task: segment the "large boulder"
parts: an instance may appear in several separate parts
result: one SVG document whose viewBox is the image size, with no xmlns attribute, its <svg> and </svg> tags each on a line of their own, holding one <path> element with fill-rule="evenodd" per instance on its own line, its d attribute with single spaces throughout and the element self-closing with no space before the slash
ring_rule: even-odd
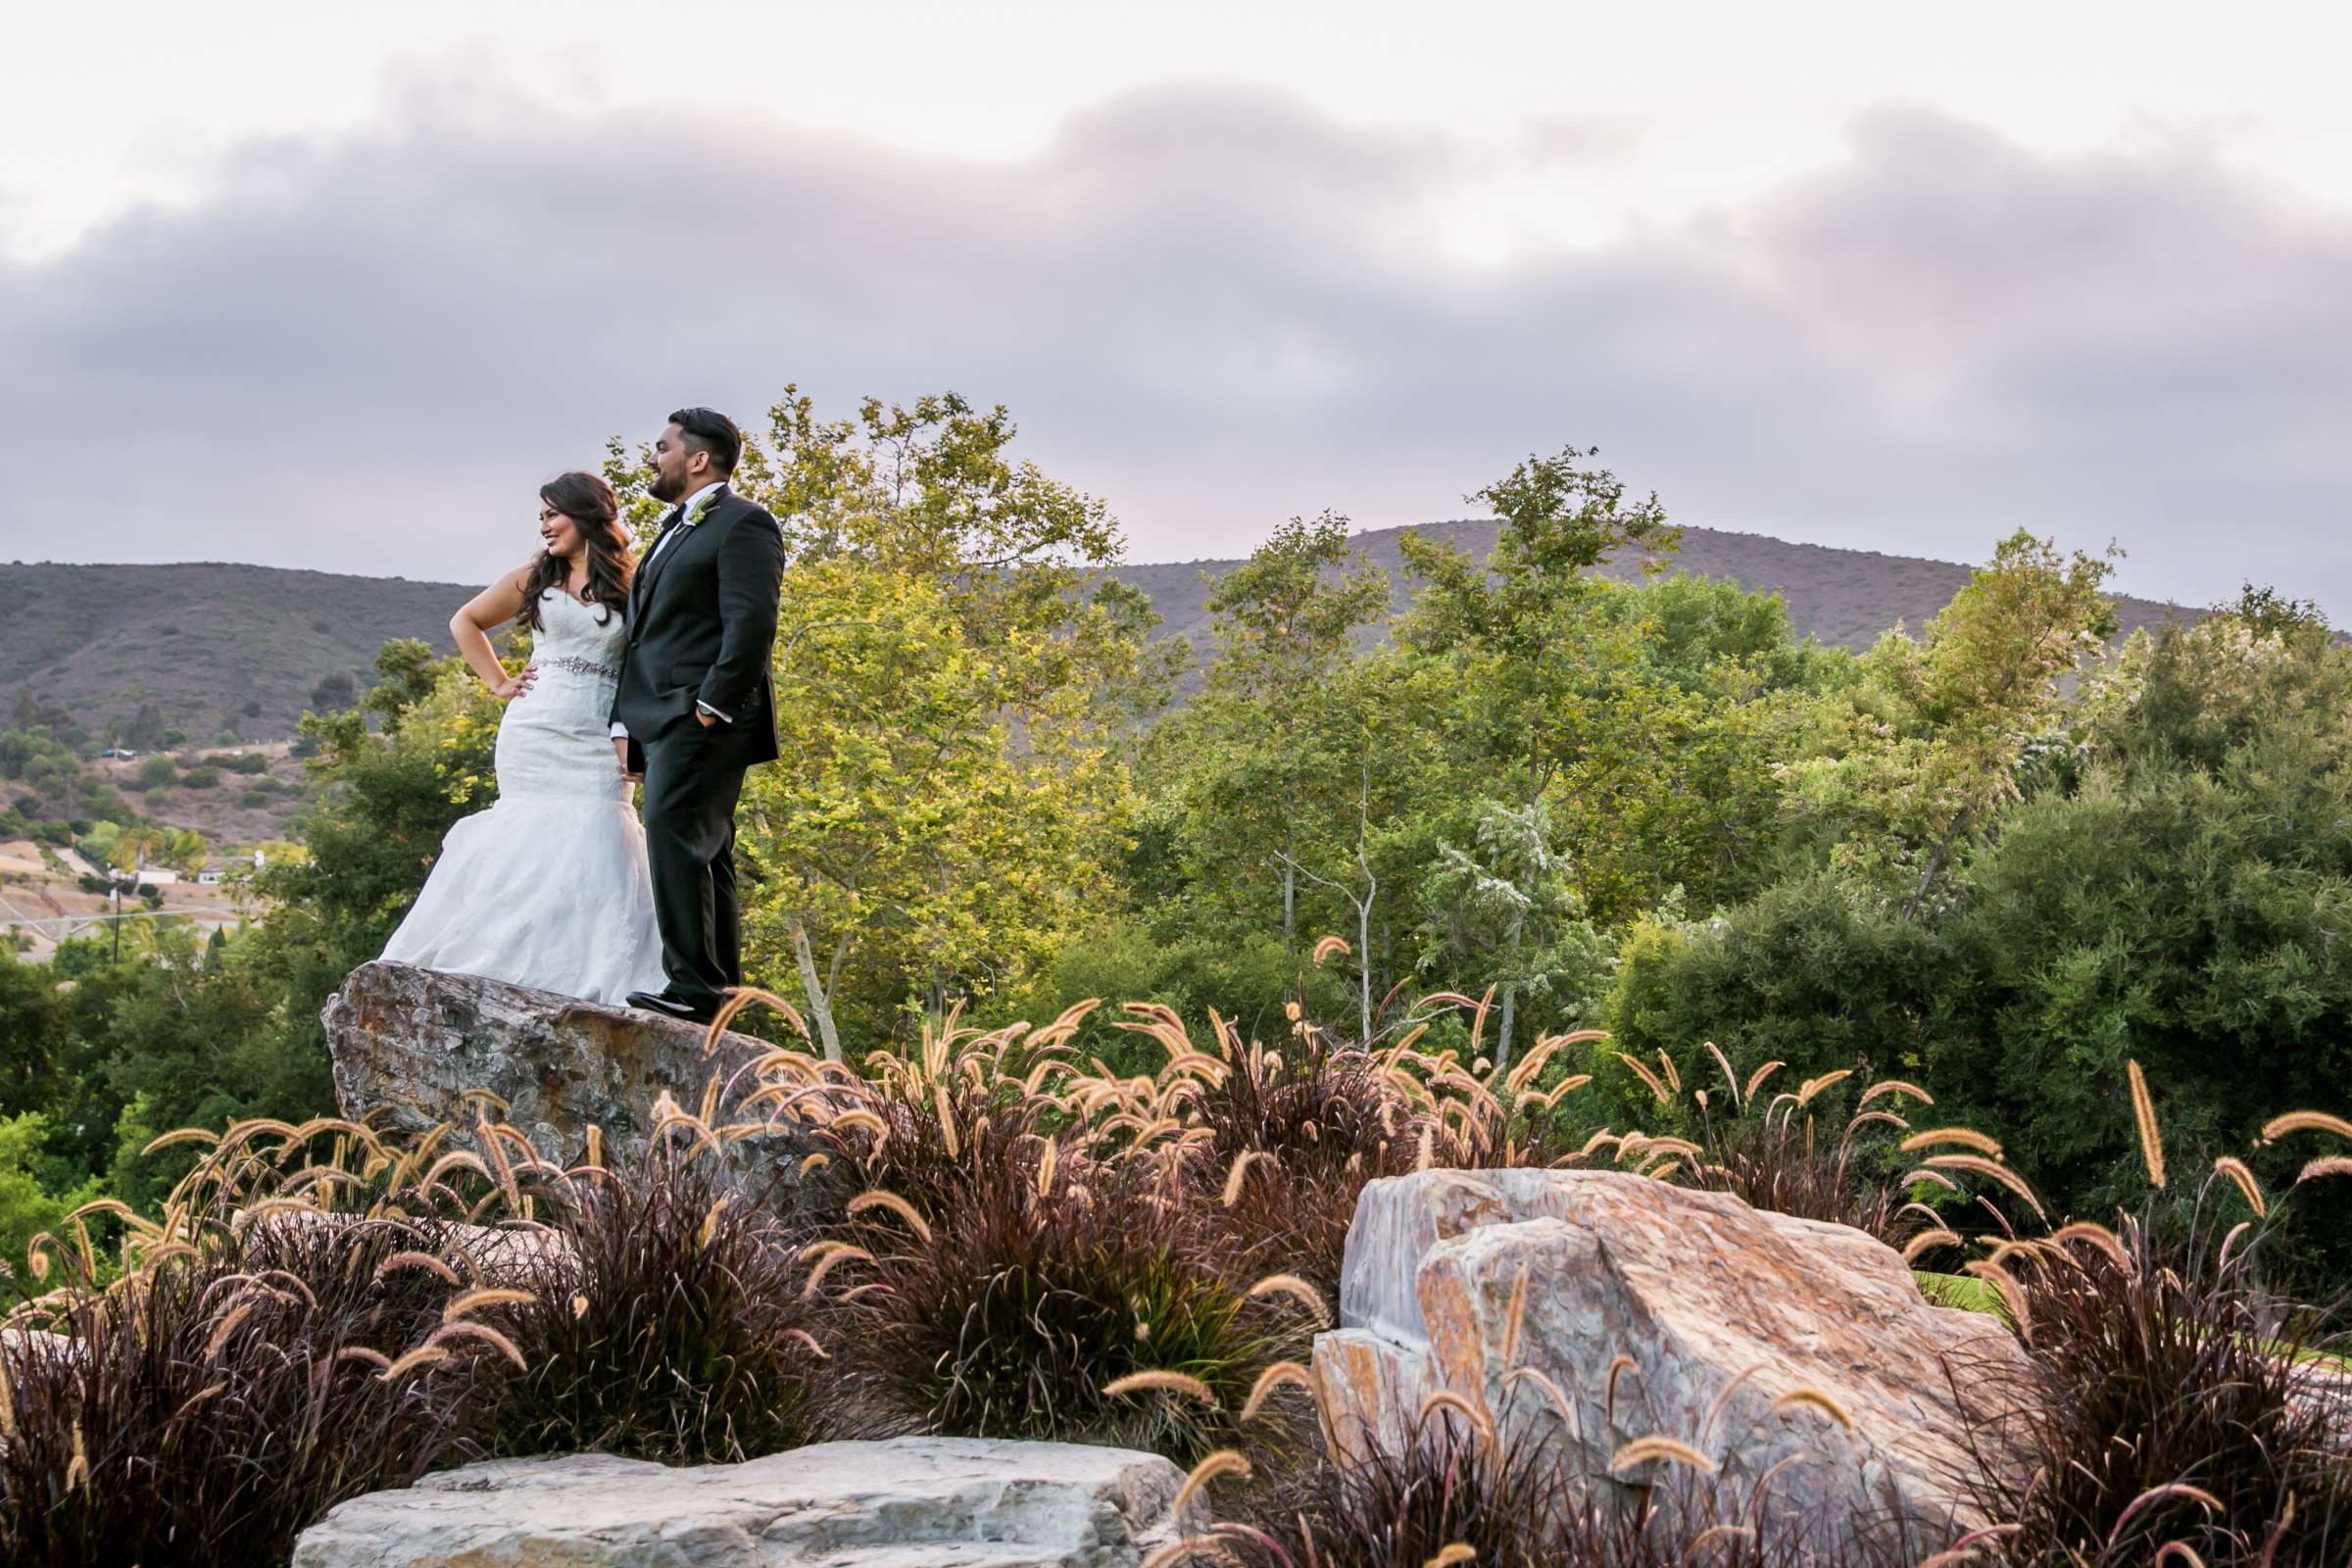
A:
<svg viewBox="0 0 2352 1568">
<path fill-rule="evenodd" d="M 1767 1513 L 1820 1546 L 1882 1545 L 1894 1536 L 1930 1551 L 1977 1524 L 1968 1503 L 1970 1411 L 1992 1407 L 2024 1367 L 2023 1350 L 1995 1318 L 1930 1305 L 1896 1251 L 1853 1229 L 1754 1210 L 1732 1195 L 1694 1192 L 1619 1171 L 1426 1171 L 1368 1185 L 1347 1240 L 1339 1330 L 1318 1337 L 1312 1364 L 1334 1448 L 1357 1458 L 1405 1444 L 1426 1399 L 1442 1391 L 1467 1403 L 1503 1443 L 1538 1442 L 1589 1493 L 1632 1496 L 1661 1481 L 1702 1482 L 1701 1472 L 1670 1476 L 1662 1459 L 1611 1466 L 1623 1446 L 1660 1435 L 1692 1446 L 1715 1467 L 1713 1485 L 1742 1502 L 1763 1488 Z"/>
<path fill-rule="evenodd" d="M 594 1454 L 479 1464 L 431 1476 L 410 1490 L 372 1494 L 342 1503 L 299 1539 L 294 1568 L 473 1568 L 496 1564 L 551 1568 L 1131 1568 L 1177 1533 L 1170 1509 L 1183 1476 L 1164 1458 L 1129 1450 L 1034 1443 L 920 1438 L 818 1445 L 734 1465 L 682 1468 Z"/>
<path fill-rule="evenodd" d="M 542 1156 L 569 1166 L 585 1154 L 589 1127 L 600 1128 L 607 1161 L 629 1162 L 645 1150 L 656 1104 L 664 1092 L 683 1109 L 697 1110 L 711 1078 L 725 1081 L 774 1047 L 731 1031 L 707 1048 L 704 1029 L 636 1009 L 610 1006 L 478 977 L 376 960 L 354 969 L 321 1012 L 342 1114 L 395 1133 L 421 1133 L 442 1122 L 470 1126 L 481 1111 L 475 1094 L 486 1090 L 504 1104 L 504 1118 L 530 1139 Z M 805 1146 L 790 1124 L 731 1147 L 730 1161 L 791 1189 Z"/>
</svg>

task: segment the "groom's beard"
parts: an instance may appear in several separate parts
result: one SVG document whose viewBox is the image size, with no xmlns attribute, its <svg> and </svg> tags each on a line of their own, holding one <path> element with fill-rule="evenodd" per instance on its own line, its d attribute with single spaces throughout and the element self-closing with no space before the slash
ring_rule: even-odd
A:
<svg viewBox="0 0 2352 1568">
<path fill-rule="evenodd" d="M 654 499 L 664 504 L 673 503 L 682 498 L 685 492 L 685 480 L 674 481 L 657 476 L 649 486 L 648 494 Z"/>
</svg>

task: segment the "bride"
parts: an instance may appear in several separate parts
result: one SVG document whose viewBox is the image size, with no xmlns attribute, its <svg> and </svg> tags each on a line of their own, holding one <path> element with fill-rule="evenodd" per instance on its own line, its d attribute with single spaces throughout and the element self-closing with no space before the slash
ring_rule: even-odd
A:
<svg viewBox="0 0 2352 1568">
<path fill-rule="evenodd" d="M 623 625 L 633 566 L 612 488 L 597 475 L 570 471 L 541 487 L 543 554 L 494 583 L 460 610 L 450 624 L 462 657 L 497 697 L 508 702 L 494 748 L 498 798 L 491 808 L 455 823 L 419 896 L 381 956 L 388 960 L 475 975 L 618 1005 L 630 991 L 659 991 L 666 984 L 649 876 L 647 850 L 620 751 L 607 724 L 626 632 Z M 531 661 L 517 676 L 508 676 L 488 642 L 491 628 L 517 619 L 533 628 Z"/>
</svg>

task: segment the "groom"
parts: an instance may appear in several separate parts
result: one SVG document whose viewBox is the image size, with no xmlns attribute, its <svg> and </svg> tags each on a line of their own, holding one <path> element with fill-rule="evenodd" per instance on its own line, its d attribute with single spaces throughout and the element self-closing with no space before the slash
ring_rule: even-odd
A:
<svg viewBox="0 0 2352 1568">
<path fill-rule="evenodd" d="M 629 993 L 628 1004 L 688 1021 L 710 1022 L 729 987 L 741 985 L 739 917 L 733 853 L 735 808 L 746 769 L 778 757 L 770 667 L 784 557 L 779 526 L 765 511 L 732 494 L 726 484 L 742 454 L 742 433 L 725 415 L 690 407 L 673 413 L 654 447 L 652 496 L 676 504 L 634 574 L 624 649 L 611 721 L 623 771 L 644 778 L 644 812 L 652 884 L 667 984 L 662 993 Z"/>
</svg>

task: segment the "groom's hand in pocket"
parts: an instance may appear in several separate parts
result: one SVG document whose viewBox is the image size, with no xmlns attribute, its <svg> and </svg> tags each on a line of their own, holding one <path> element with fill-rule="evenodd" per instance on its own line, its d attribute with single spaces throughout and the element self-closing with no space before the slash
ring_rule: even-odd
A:
<svg viewBox="0 0 2352 1568">
<path fill-rule="evenodd" d="M 628 741 L 622 737 L 614 737 L 612 742 L 623 781 L 633 784 L 642 782 L 642 774 L 630 771 L 628 764 Z"/>
</svg>

